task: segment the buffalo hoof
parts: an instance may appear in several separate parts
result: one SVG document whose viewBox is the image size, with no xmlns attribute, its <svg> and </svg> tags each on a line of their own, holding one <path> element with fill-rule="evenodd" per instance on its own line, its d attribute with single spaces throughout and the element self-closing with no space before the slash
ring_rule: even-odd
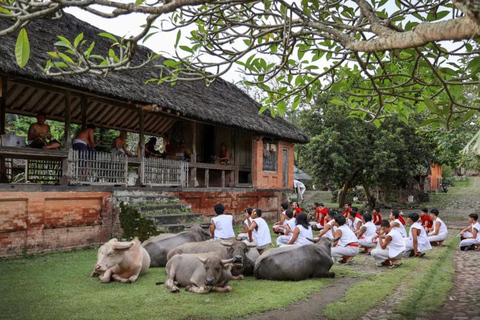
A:
<svg viewBox="0 0 480 320">
<path fill-rule="evenodd" d="M 96 272 L 98 271 L 93 270 L 90 275 L 92 277 L 99 277 L 100 275 L 100 273 Z"/>
<path fill-rule="evenodd" d="M 178 287 L 174 286 L 170 289 L 171 294 L 172 293 L 178 293 L 180 291 Z"/>
<path fill-rule="evenodd" d="M 130 284 L 134 283 L 133 282 L 131 279 L 127 279 L 125 282 L 125 283 Z"/>
<path fill-rule="evenodd" d="M 329 272 L 327 275 L 327 277 L 332 278 L 336 277 L 335 276 L 335 272 Z"/>
</svg>

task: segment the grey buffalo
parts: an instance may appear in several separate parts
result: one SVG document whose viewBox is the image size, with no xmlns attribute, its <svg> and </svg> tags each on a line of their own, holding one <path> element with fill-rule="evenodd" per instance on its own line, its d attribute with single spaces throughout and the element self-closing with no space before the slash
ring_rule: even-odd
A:
<svg viewBox="0 0 480 320">
<path fill-rule="evenodd" d="M 255 259 L 258 257 L 258 250 L 255 248 L 256 244 L 248 245 L 245 243 L 240 241 L 232 240 L 222 240 L 207 242 L 198 242 L 186 243 L 175 248 L 170 251 L 166 257 L 169 261 L 174 255 L 188 253 L 188 254 L 195 253 L 199 253 L 218 252 L 220 259 L 227 259 L 234 258 L 235 264 L 232 270 L 232 274 L 235 280 L 243 279 L 243 275 L 253 275 L 254 262 L 249 256 Z M 256 250 L 257 255 L 254 254 Z"/>
<path fill-rule="evenodd" d="M 146 250 L 149 254 L 151 258 L 151 262 L 150 267 L 165 267 L 167 260 L 167 255 L 170 250 L 185 243 L 190 242 L 197 242 L 204 241 L 206 236 L 210 236 L 210 234 L 199 226 L 195 225 L 185 231 L 175 235 L 169 236 L 161 235 L 152 237 L 145 241 L 142 245 Z"/>
<path fill-rule="evenodd" d="M 232 287 L 227 283 L 232 279 L 231 270 L 234 259 L 221 259 L 215 251 L 210 253 L 196 254 L 181 254 L 173 256 L 168 262 L 166 266 L 167 278 L 165 285 L 172 293 L 179 291 L 179 287 L 186 287 L 187 291 L 203 294 L 213 291 L 220 292 L 232 292 Z"/>
<path fill-rule="evenodd" d="M 332 241 L 327 238 L 321 238 L 317 243 L 301 246 L 293 246 L 271 249 L 258 258 L 255 265 L 255 277 L 259 279 L 295 281 L 316 277 L 334 277 L 335 273 L 329 271 L 333 264 L 331 256 L 331 247 Z"/>
<path fill-rule="evenodd" d="M 100 247 L 97 254 L 97 262 L 95 267 L 90 276 L 98 276 L 101 282 L 106 283 L 110 282 L 111 279 L 125 283 L 132 283 L 141 275 L 148 271 L 150 263 L 150 258 L 147 252 L 142 246 L 137 237 L 133 241 L 127 242 L 120 242 L 116 239 L 112 239 Z"/>
</svg>

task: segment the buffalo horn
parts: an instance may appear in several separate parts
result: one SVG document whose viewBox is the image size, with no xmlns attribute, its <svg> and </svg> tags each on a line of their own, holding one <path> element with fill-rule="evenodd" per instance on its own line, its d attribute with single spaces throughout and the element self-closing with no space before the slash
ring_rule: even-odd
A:
<svg viewBox="0 0 480 320">
<path fill-rule="evenodd" d="M 134 244 L 134 242 L 115 242 L 113 245 L 114 250 L 121 250 L 130 249 Z"/>
<path fill-rule="evenodd" d="M 221 244 L 224 246 L 230 247 L 234 244 L 233 243 L 225 240 L 221 240 Z"/>
<path fill-rule="evenodd" d="M 320 238 L 316 238 L 312 239 L 307 237 L 306 239 L 314 243 L 315 243 L 319 242 Z"/>
<path fill-rule="evenodd" d="M 250 242 L 246 242 L 247 247 L 257 247 L 257 243 L 254 241 Z"/>
<path fill-rule="evenodd" d="M 207 258 L 202 257 L 198 257 L 199 261 L 200 261 L 204 264 L 206 262 Z"/>
<path fill-rule="evenodd" d="M 234 258 L 229 258 L 231 259 L 223 259 L 221 260 L 222 264 L 222 265 L 226 265 L 227 264 L 232 263 L 234 262 Z"/>
</svg>

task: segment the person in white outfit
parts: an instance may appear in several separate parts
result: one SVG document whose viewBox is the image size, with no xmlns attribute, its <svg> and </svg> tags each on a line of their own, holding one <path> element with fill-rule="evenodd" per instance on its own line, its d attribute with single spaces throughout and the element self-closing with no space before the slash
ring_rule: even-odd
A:
<svg viewBox="0 0 480 320">
<path fill-rule="evenodd" d="M 446 224 L 438 217 L 439 213 L 439 210 L 435 209 L 431 209 L 430 212 L 430 216 L 433 221 L 433 225 L 431 229 L 428 229 L 429 232 L 428 235 L 429 240 L 432 246 L 438 246 L 442 245 L 445 240 L 446 239 L 448 234 L 448 230 Z"/>
<path fill-rule="evenodd" d="M 338 258 L 342 258 L 337 262 L 342 263 L 347 263 L 355 256 L 359 253 L 359 247 L 358 240 L 356 236 L 353 232 L 346 224 L 346 218 L 342 215 L 335 215 L 335 224 L 337 228 L 334 234 L 334 239 L 339 239 L 333 243 L 331 250 L 331 256 L 334 261 Z"/>
<path fill-rule="evenodd" d="M 298 200 L 303 200 L 303 194 L 304 194 L 306 189 L 305 185 L 301 182 L 297 180 L 294 180 L 294 187 L 296 192 L 298 192 L 299 198 Z"/>
<path fill-rule="evenodd" d="M 378 247 L 371 251 L 371 255 L 375 261 L 377 266 L 389 266 L 392 268 L 399 266 L 398 261 L 402 259 L 404 252 L 406 248 L 405 244 L 405 240 L 396 228 L 392 227 L 390 222 L 387 220 L 381 220 L 381 228 L 378 232 Z"/>
<path fill-rule="evenodd" d="M 375 225 L 372 221 L 373 217 L 371 213 L 365 212 L 363 215 L 363 225 L 360 229 L 357 236 L 358 236 L 359 242 L 360 247 L 364 249 L 363 253 L 368 253 L 377 246 L 377 242 L 373 238 L 377 236 L 377 229 Z"/>
<path fill-rule="evenodd" d="M 236 237 L 233 228 L 233 216 L 231 215 L 224 214 L 225 208 L 223 204 L 219 203 L 215 205 L 214 210 L 217 215 L 216 217 L 212 218 L 210 228 L 210 232 L 214 240 L 225 239 L 232 237 Z"/>
<path fill-rule="evenodd" d="M 395 209 L 391 211 L 390 216 L 390 223 L 391 227 L 396 228 L 402 236 L 402 237 L 407 238 L 407 233 L 405 228 L 401 221 L 399 220 L 400 212 L 400 211 Z"/>
<path fill-rule="evenodd" d="M 271 238 L 270 231 L 268 225 L 265 220 L 261 218 L 262 212 L 259 208 L 252 210 L 252 221 L 249 226 L 248 235 L 248 240 L 251 244 L 255 240 L 259 254 L 262 254 L 265 249 L 271 244 Z"/>
<path fill-rule="evenodd" d="M 464 251 L 475 248 L 477 249 L 480 248 L 480 223 L 478 223 L 478 215 L 474 213 L 469 215 L 469 221 L 471 225 L 461 231 L 460 236 L 461 236 L 460 249 Z"/>
<path fill-rule="evenodd" d="M 350 211 L 348 215 L 349 223 L 347 223 L 351 229 L 355 234 L 358 234 L 360 231 L 361 226 L 362 228 L 363 222 L 361 215 L 358 212 L 358 208 L 357 210 L 354 210 Z"/>
<path fill-rule="evenodd" d="M 286 210 L 285 214 L 286 218 L 284 222 L 285 224 L 281 227 L 285 230 L 284 235 L 282 235 L 278 237 L 276 242 L 278 246 L 285 245 L 289 242 L 292 237 L 292 233 L 296 226 L 296 220 L 293 216 L 293 211 L 291 210 Z"/>
<path fill-rule="evenodd" d="M 273 227 L 273 232 L 277 234 L 285 234 L 285 230 L 283 227 L 286 223 L 286 216 L 285 214 L 289 206 L 288 202 L 283 202 L 285 203 L 281 203 L 281 210 L 282 210 L 280 214 L 280 221 L 274 223 Z"/>
<path fill-rule="evenodd" d="M 242 240 L 244 240 L 248 238 L 248 231 L 249 225 L 251 222 L 251 214 L 253 209 L 251 208 L 247 208 L 245 211 L 245 219 L 243 225 L 243 229 L 241 233 L 239 233 L 237 239 Z"/>
<path fill-rule="evenodd" d="M 329 210 L 326 216 L 324 228 L 317 234 L 316 238 L 318 238 L 325 237 L 333 240 L 334 236 L 334 232 L 336 231 L 335 220 L 334 218 L 337 214 L 337 212 L 333 210 Z"/>
<path fill-rule="evenodd" d="M 411 225 L 409 235 L 409 237 L 406 241 L 406 249 L 405 256 L 410 256 L 421 257 L 425 255 L 425 251 L 432 249 L 428 236 L 424 228 L 421 223 L 420 217 L 418 213 L 410 213 L 407 219 L 407 224 Z"/>
<path fill-rule="evenodd" d="M 292 232 L 292 236 L 287 244 L 281 246 L 294 245 L 302 246 L 312 243 L 306 238 L 313 239 L 313 234 L 312 229 L 309 223 L 308 224 L 307 214 L 303 212 L 300 212 L 296 219 L 296 225 Z"/>
</svg>

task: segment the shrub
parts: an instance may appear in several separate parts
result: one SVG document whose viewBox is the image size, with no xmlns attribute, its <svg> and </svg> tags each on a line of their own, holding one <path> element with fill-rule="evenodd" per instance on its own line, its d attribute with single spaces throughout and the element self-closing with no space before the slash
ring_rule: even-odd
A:
<svg viewBox="0 0 480 320">
<path fill-rule="evenodd" d="M 120 205 L 121 210 L 119 218 L 122 230 L 123 230 L 123 238 L 130 240 L 137 236 L 141 242 L 142 242 L 153 236 L 157 235 L 161 233 L 156 230 L 154 222 L 152 220 L 145 217 L 137 210 L 129 205 L 122 202 Z"/>
</svg>

